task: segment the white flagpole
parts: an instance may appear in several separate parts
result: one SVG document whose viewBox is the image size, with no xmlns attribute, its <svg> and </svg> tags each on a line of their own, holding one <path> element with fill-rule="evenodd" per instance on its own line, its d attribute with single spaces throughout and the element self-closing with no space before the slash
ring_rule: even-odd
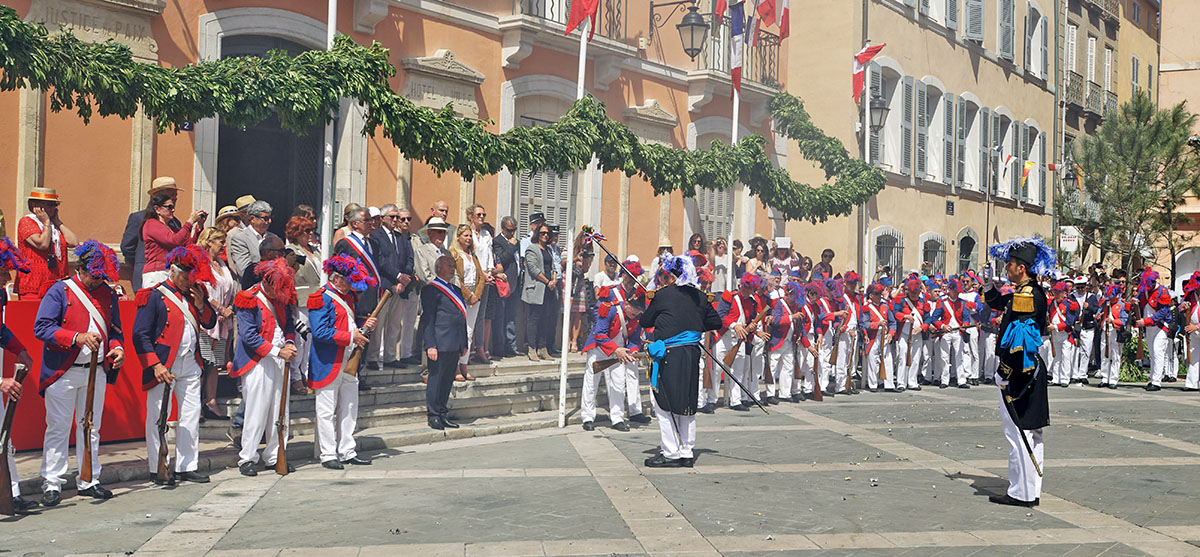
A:
<svg viewBox="0 0 1200 557">
<path fill-rule="evenodd" d="M 736 259 L 733 248 L 734 232 L 733 218 L 731 217 L 727 245 L 728 247 L 727 252 L 729 260 L 727 267 L 725 290 L 733 290 L 734 268 L 734 263 Z M 733 87 L 731 145 L 736 144 L 738 140 L 740 104 L 740 94 L 737 87 Z M 736 183 L 732 186 L 734 191 L 734 196 L 737 195 Z M 736 38 L 732 40 L 740 40 Z"/>
<path fill-rule="evenodd" d="M 320 237 L 322 257 L 328 258 L 332 253 L 332 243 L 335 195 L 334 194 L 334 147 L 335 123 L 328 123 L 324 127 L 322 178 Z M 332 51 L 336 34 L 338 0 L 328 0 L 327 42 L 326 49 Z"/>
<path fill-rule="evenodd" d="M 562 313 L 560 375 L 558 425 L 561 429 L 566 426 L 566 407 L 570 326 L 570 317 L 571 297 L 573 293 L 574 244 L 575 232 L 574 227 L 570 225 L 570 216 L 565 224 L 567 234 L 563 237 L 566 239 L 565 276 L 562 305 Z M 577 100 L 582 99 L 585 91 L 584 84 L 586 65 L 587 39 L 591 22 L 591 17 L 584 19 L 583 25 L 579 26 L 580 34 L 580 40 L 577 85 Z M 582 177 L 577 180 L 577 186 Z"/>
</svg>

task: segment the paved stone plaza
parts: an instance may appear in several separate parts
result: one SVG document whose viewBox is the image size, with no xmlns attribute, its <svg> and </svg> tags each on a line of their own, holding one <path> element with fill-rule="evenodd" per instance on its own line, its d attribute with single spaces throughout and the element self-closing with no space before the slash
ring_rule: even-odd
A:
<svg viewBox="0 0 1200 557">
<path fill-rule="evenodd" d="M 284 479 L 269 473 L 245 479 L 232 469 L 217 473 L 212 484 L 163 489 L 141 483 L 113 486 L 118 498 L 102 504 L 67 496 L 62 505 L 35 515 L 0 521 L 0 554 L 24 555 L 88 553 L 196 555 L 421 555 L 848 555 L 1200 555 L 1200 433 L 1200 397 L 1169 389 L 1153 394 L 1131 386 L 1116 390 L 1077 387 L 1051 390 L 1052 425 L 1046 432 L 1047 473 L 1040 507 L 1029 509 L 990 505 L 986 496 L 1005 489 L 1006 455 L 992 387 L 870 394 L 770 407 L 772 415 L 726 411 L 698 418 L 698 461 L 694 469 L 649 470 L 641 463 L 658 445 L 656 423 L 619 434 L 601 422 L 596 432 L 584 432 L 576 425 L 371 452 L 375 465 L 334 472 L 308 462 Z"/>
</svg>

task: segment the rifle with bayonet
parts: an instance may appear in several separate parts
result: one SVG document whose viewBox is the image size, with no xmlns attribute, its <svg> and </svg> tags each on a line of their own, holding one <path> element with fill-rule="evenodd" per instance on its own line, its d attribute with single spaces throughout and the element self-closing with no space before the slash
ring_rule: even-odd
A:
<svg viewBox="0 0 1200 557">
<path fill-rule="evenodd" d="M 17 404 L 20 398 L 15 398 L 6 402 L 6 406 L 2 424 L 0 428 L 0 515 L 14 516 L 15 512 L 12 494 L 10 489 L 13 471 L 9 469 L 9 456 L 11 449 L 10 436 Z M 15 369 L 14 379 L 18 385 L 23 384 L 29 369 L 23 365 L 18 364 Z"/>
<path fill-rule="evenodd" d="M 751 322 L 746 328 L 747 333 L 746 338 L 740 339 L 725 355 L 723 361 L 726 367 L 732 367 L 734 361 L 738 353 L 741 349 L 747 338 L 756 333 L 756 328 L 765 317 L 770 310 L 770 306 L 764 303 L 764 307 Z"/>
<path fill-rule="evenodd" d="M 93 412 L 96 375 L 96 371 L 98 360 L 98 353 L 104 344 L 91 352 L 84 416 L 82 423 L 84 446 L 83 457 L 80 464 L 79 479 L 81 483 L 91 483 L 93 479 L 92 464 L 93 459 L 91 438 L 93 427 Z"/>
<path fill-rule="evenodd" d="M 169 427 L 168 422 L 170 407 L 171 385 L 166 381 L 162 382 L 163 392 L 157 426 L 159 446 L 156 476 L 156 482 L 160 485 L 174 485 L 174 477 L 169 473 L 168 462 L 168 452 L 167 435 Z"/>
</svg>

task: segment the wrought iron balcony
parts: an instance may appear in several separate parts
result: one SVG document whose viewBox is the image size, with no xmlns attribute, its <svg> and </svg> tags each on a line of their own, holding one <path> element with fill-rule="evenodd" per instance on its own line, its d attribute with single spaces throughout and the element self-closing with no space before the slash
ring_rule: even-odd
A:
<svg viewBox="0 0 1200 557">
<path fill-rule="evenodd" d="M 1119 0 L 1085 0 L 1085 3 L 1089 4 L 1096 8 L 1100 12 L 1100 16 L 1114 23 L 1119 23 Z"/>
<path fill-rule="evenodd" d="M 743 81 L 753 81 L 772 88 L 780 88 L 779 75 L 779 62 L 780 40 L 777 34 L 759 30 L 756 43 L 753 47 L 747 46 L 743 49 L 743 62 L 742 77 Z M 710 31 L 703 48 L 697 59 L 699 69 L 729 73 L 731 64 L 730 57 L 730 44 L 731 22 L 730 18 L 722 16 L 719 28 L 716 24 L 715 14 L 704 14 L 705 21 L 710 23 Z"/>
<path fill-rule="evenodd" d="M 1071 104 L 1078 108 L 1084 107 L 1084 97 L 1085 81 L 1082 75 L 1076 72 L 1067 70 L 1064 74 L 1065 101 L 1069 104 Z"/>
<path fill-rule="evenodd" d="M 1062 208 L 1066 214 L 1074 220 L 1089 222 L 1097 222 L 1099 217 L 1099 204 L 1087 193 L 1078 189 L 1074 182 L 1063 182 L 1063 189 L 1059 194 L 1062 200 Z"/>
<path fill-rule="evenodd" d="M 600 0 L 596 24 L 596 35 L 620 41 L 626 40 L 628 27 L 628 0 Z M 572 0 L 521 0 L 521 14 L 539 18 L 566 26 L 569 17 Z"/>
<path fill-rule="evenodd" d="M 1097 116 L 1102 116 L 1103 104 L 1104 104 L 1103 91 L 1100 85 L 1092 81 L 1087 81 L 1087 94 L 1084 108 L 1086 113 L 1087 112 Z"/>
<path fill-rule="evenodd" d="M 1111 115 L 1115 115 L 1118 109 L 1118 99 L 1116 94 L 1111 91 L 1105 91 L 1103 118 L 1107 118 Z"/>
</svg>

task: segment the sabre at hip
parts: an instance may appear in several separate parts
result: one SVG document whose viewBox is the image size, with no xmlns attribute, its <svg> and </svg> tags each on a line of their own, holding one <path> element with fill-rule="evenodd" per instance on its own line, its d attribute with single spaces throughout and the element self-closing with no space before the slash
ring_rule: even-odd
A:
<svg viewBox="0 0 1200 557">
<path fill-rule="evenodd" d="M 698 345 L 708 357 L 722 368 L 726 378 L 730 379 L 734 384 L 738 386 L 747 397 L 766 414 L 770 415 L 764 406 L 757 400 L 739 380 L 737 380 L 732 371 L 705 346 L 701 343 Z"/>
</svg>

